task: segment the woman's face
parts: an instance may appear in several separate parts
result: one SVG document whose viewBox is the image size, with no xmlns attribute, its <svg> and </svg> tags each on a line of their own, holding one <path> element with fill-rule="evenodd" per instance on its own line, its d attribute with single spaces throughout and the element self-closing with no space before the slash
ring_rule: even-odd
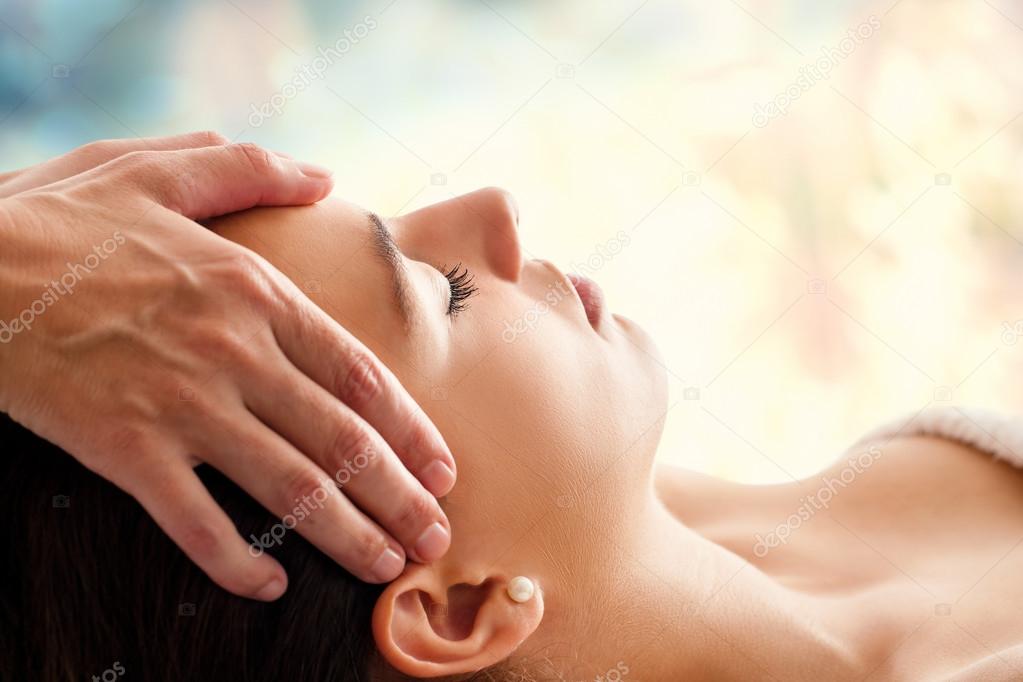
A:
<svg viewBox="0 0 1023 682">
<path fill-rule="evenodd" d="M 500 190 L 483 189 L 392 219 L 380 219 L 357 206 L 332 198 L 310 207 L 258 210 L 218 223 L 218 231 L 263 255 L 387 364 L 440 429 L 458 462 L 458 484 L 443 502 L 452 526 L 452 548 L 443 561 L 485 568 L 496 564 L 550 581 L 546 593 L 549 618 L 556 581 L 573 581 L 605 564 L 608 546 L 641 495 L 648 495 L 650 464 L 666 406 L 666 382 L 651 341 L 637 325 L 602 308 L 584 284 L 576 285 L 549 262 L 524 257 L 517 233 L 518 213 L 512 197 Z M 455 301 L 446 273 L 453 270 Z"/>
</svg>

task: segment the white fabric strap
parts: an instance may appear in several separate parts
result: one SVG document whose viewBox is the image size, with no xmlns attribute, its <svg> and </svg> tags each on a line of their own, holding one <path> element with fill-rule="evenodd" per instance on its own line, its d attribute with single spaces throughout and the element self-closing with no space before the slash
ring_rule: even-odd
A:
<svg viewBox="0 0 1023 682">
<path fill-rule="evenodd" d="M 919 436 L 939 437 L 958 442 L 975 448 L 1023 469 L 1023 418 L 1003 414 L 985 409 L 949 406 L 928 409 L 886 423 L 862 436 L 849 450 L 861 449 L 866 444 L 889 441 L 896 437 Z"/>
</svg>

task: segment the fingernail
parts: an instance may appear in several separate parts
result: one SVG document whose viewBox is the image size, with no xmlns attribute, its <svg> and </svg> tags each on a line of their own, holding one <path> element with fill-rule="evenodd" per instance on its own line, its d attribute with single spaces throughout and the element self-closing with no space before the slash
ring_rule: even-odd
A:
<svg viewBox="0 0 1023 682">
<path fill-rule="evenodd" d="M 435 460 L 420 472 L 420 480 L 424 487 L 437 497 L 441 497 L 447 494 L 455 484 L 455 475 L 451 468 L 446 465 L 442 460 Z"/>
<path fill-rule="evenodd" d="M 421 534 L 414 547 L 415 552 L 420 561 L 429 562 L 440 558 L 447 550 L 450 543 L 450 533 L 440 524 L 436 522 L 432 524 Z"/>
<path fill-rule="evenodd" d="M 388 546 L 380 555 L 371 568 L 371 572 L 379 582 L 388 582 L 394 579 L 400 574 L 404 567 L 405 561 L 403 557 Z"/>
<path fill-rule="evenodd" d="M 301 172 L 308 177 L 319 179 L 323 179 L 331 177 L 333 173 L 330 169 L 313 163 L 298 160 L 294 162 Z"/>
<path fill-rule="evenodd" d="M 263 601 L 273 601 L 277 599 L 284 593 L 286 586 L 285 581 L 278 577 L 274 577 L 256 593 L 256 598 Z"/>
</svg>

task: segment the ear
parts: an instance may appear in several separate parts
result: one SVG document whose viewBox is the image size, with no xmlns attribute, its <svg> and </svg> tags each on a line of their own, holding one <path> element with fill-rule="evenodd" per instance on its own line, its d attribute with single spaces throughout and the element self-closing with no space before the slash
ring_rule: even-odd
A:
<svg viewBox="0 0 1023 682">
<path fill-rule="evenodd" d="M 543 595 L 538 585 L 532 598 L 524 603 L 513 601 L 506 592 L 511 577 L 500 575 L 484 576 L 469 582 L 455 582 L 440 575 L 436 564 L 430 566 L 409 564 L 405 572 L 387 587 L 375 606 L 373 617 L 373 631 L 377 646 L 384 658 L 398 671 L 416 677 L 432 677 L 477 671 L 506 658 L 538 628 L 543 616 Z"/>
</svg>

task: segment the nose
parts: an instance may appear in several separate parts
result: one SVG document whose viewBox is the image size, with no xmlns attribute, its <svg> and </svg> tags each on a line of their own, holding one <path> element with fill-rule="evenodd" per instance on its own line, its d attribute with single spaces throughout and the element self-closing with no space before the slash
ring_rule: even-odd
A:
<svg viewBox="0 0 1023 682">
<path fill-rule="evenodd" d="M 475 215 L 478 234 L 482 242 L 483 255 L 493 274 L 500 278 L 513 282 L 517 281 L 523 266 L 523 258 L 518 232 L 518 206 L 513 196 L 504 189 L 489 187 L 464 196 L 468 210 Z"/>
<path fill-rule="evenodd" d="M 518 282 L 522 267 L 522 247 L 519 243 L 519 207 L 514 197 L 505 190 L 495 187 L 488 187 L 445 200 L 396 219 L 391 224 L 399 230 L 398 243 L 408 257 L 430 261 L 459 261 L 475 270 L 483 270 L 489 275 L 511 282 Z"/>
<path fill-rule="evenodd" d="M 522 252 L 518 236 L 518 207 L 511 194 L 500 188 L 485 188 L 420 209 L 393 222 L 399 227 L 408 226 L 409 230 L 402 230 L 399 243 L 408 255 L 427 259 L 454 260 L 464 262 L 475 270 L 483 268 L 490 275 L 512 282 L 517 282 L 523 266 Z"/>
</svg>

